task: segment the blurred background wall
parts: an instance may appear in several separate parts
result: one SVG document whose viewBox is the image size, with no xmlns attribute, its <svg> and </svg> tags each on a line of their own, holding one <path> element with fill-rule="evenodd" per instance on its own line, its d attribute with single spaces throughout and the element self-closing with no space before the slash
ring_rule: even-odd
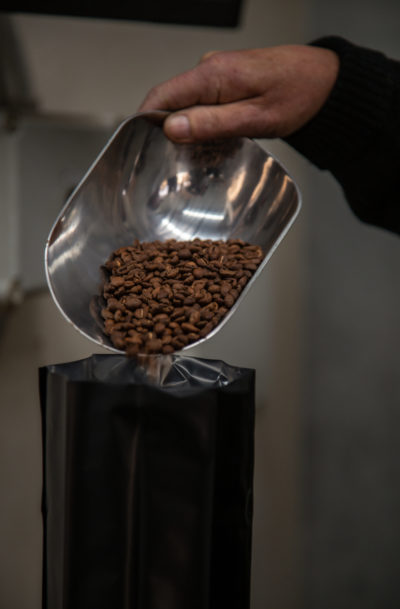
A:
<svg viewBox="0 0 400 609">
<path fill-rule="evenodd" d="M 400 540 L 399 448 L 396 434 L 400 421 L 399 341 L 400 337 L 399 238 L 361 224 L 350 214 L 339 188 L 327 174 L 319 172 L 282 142 L 261 142 L 283 161 L 302 189 L 304 210 L 232 322 L 210 341 L 191 352 L 195 355 L 220 358 L 232 364 L 254 367 L 257 372 L 256 467 L 252 589 L 252 609 L 307 609 L 398 607 L 400 600 L 398 548 Z M 73 331 L 58 312 L 40 278 L 44 240 L 71 187 L 75 185 L 118 122 L 134 112 L 151 86 L 195 64 L 205 51 L 304 42 L 333 32 L 400 58 L 400 8 L 396 1 L 318 0 L 248 0 L 244 3 L 240 28 L 231 29 L 11 14 L 8 23 L 18 44 L 31 98 L 48 118 L 40 124 L 32 119 L 22 120 L 13 132 L 2 129 L 0 188 L 2 213 L 15 204 L 18 212 L 0 227 L 3 245 L 14 234 L 10 227 L 22 225 L 23 241 L 9 244 L 18 259 L 26 288 L 22 301 L 4 316 L 0 338 L 0 609 L 39 609 L 41 589 L 41 444 L 37 376 L 38 366 L 77 359 L 101 351 Z"/>
<path fill-rule="evenodd" d="M 400 243 L 398 238 L 381 230 L 363 225 L 354 218 L 343 200 L 340 189 L 328 176 L 313 170 L 308 177 L 310 188 L 307 204 L 308 219 L 305 257 L 308 270 L 306 319 L 307 339 L 303 410 L 304 474 L 303 496 L 305 500 L 305 607 L 315 609 L 398 607 L 400 602 L 400 517 L 400 455 L 398 433 L 400 425 Z M 311 10 L 311 38 L 330 32 L 338 33 L 359 44 L 378 49 L 400 60 L 400 4 L 394 0 L 339 1 L 315 0 Z"/>
</svg>

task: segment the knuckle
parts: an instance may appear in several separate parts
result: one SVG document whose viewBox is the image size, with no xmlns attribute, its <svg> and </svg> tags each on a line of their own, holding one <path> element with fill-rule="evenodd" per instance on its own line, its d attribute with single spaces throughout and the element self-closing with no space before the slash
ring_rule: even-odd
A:
<svg viewBox="0 0 400 609">
<path fill-rule="evenodd" d="M 224 62 L 226 56 L 226 52 L 222 51 L 209 51 L 203 55 L 202 60 L 201 58 L 201 63 L 206 63 L 209 67 L 218 66 L 222 63 Z"/>
<path fill-rule="evenodd" d="M 202 62 L 206 61 L 211 58 L 214 54 L 218 53 L 218 51 L 212 50 L 203 54 L 200 59 L 200 62 Z"/>
<path fill-rule="evenodd" d="M 164 83 L 160 83 L 152 87 L 149 93 L 149 97 L 156 99 L 158 99 L 161 95 L 164 90 L 165 90 L 165 86 Z"/>
<path fill-rule="evenodd" d="M 154 85 L 148 92 L 144 101 L 148 104 L 154 103 L 158 100 L 160 92 L 160 86 L 162 85 Z"/>
</svg>

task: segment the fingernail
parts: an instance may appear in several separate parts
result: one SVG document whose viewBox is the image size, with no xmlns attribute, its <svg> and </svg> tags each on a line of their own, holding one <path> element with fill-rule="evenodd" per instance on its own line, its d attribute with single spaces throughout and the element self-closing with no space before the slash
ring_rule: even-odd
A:
<svg viewBox="0 0 400 609">
<path fill-rule="evenodd" d="M 181 140 L 190 139 L 191 135 L 191 131 L 189 119 L 184 115 L 171 116 L 171 117 L 167 119 L 167 130 L 168 134 L 175 139 Z"/>
</svg>

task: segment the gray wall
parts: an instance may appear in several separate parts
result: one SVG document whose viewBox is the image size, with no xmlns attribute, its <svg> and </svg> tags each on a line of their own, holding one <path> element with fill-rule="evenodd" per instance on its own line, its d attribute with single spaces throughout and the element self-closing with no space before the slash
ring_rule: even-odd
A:
<svg viewBox="0 0 400 609">
<path fill-rule="evenodd" d="M 343 200 L 340 189 L 328 176 L 310 169 L 309 180 L 307 256 L 308 277 L 306 326 L 307 330 L 307 356 L 305 360 L 304 431 L 305 483 L 303 487 L 305 514 L 305 606 L 309 609 L 350 609 L 394 608 L 400 606 L 400 450 L 399 439 L 400 417 L 400 239 L 384 231 L 366 226 L 356 220 Z M 311 37 L 335 33 L 400 59 L 400 4 L 396 1 L 336 1 L 318 0 L 313 3 Z"/>
</svg>

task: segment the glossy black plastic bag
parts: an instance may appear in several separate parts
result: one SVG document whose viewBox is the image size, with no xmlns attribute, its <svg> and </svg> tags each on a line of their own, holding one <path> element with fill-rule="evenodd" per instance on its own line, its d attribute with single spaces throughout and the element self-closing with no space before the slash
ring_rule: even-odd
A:
<svg viewBox="0 0 400 609">
<path fill-rule="evenodd" d="M 230 366 L 220 361 L 177 356 L 153 356 L 140 366 L 122 355 L 96 355 L 84 360 L 41 368 L 40 375 L 44 460 L 43 521 L 44 525 L 43 609 L 249 609 L 254 435 L 254 371 Z"/>
</svg>

